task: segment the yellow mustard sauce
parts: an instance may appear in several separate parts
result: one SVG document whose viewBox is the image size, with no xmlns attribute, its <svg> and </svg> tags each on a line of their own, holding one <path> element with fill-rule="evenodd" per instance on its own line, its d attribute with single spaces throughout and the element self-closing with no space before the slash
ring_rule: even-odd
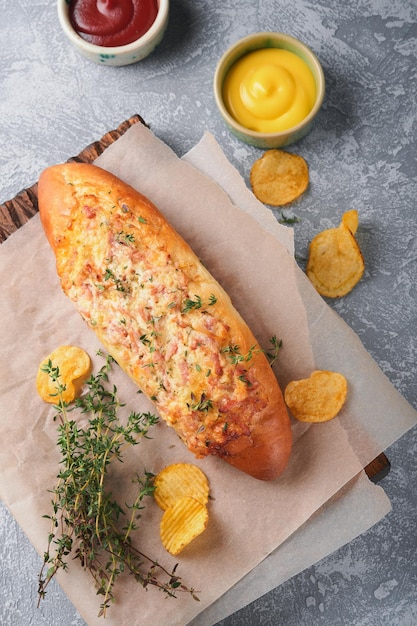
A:
<svg viewBox="0 0 417 626">
<path fill-rule="evenodd" d="M 225 104 L 231 116 L 244 127 L 259 132 L 268 133 L 288 130 L 304 120 L 314 106 L 316 95 L 316 84 L 312 73 L 305 61 L 290 51 L 276 48 L 265 48 L 249 53 L 234 63 L 224 80 L 223 95 Z"/>
</svg>

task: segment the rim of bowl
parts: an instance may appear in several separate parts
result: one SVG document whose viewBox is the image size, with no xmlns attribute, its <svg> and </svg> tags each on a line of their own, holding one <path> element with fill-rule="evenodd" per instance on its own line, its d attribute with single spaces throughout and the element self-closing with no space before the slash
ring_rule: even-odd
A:
<svg viewBox="0 0 417 626">
<path fill-rule="evenodd" d="M 224 52 L 217 65 L 214 77 L 214 94 L 216 103 L 223 117 L 232 128 L 239 133 L 257 139 L 267 139 L 285 137 L 298 131 L 309 124 L 315 116 L 323 103 L 325 92 L 325 79 L 323 69 L 316 55 L 308 46 L 298 39 L 287 34 L 273 31 L 261 31 L 247 36 L 237 41 Z M 316 72 L 315 78 L 317 89 L 316 99 L 313 107 L 307 116 L 295 126 L 279 132 L 262 132 L 249 129 L 236 121 L 226 108 L 222 94 L 223 80 L 233 64 L 240 58 L 249 52 L 264 48 L 267 39 L 275 40 L 278 45 L 280 41 L 286 42 L 303 51 L 304 55 L 309 59 Z M 253 49 L 244 51 L 233 59 L 233 54 L 242 46 L 253 43 Z M 280 48 L 279 45 L 267 46 Z"/>
<path fill-rule="evenodd" d="M 116 55 L 122 53 L 127 53 L 137 50 L 138 45 L 143 46 L 151 42 L 154 37 L 158 34 L 168 18 L 169 6 L 169 0 L 158 0 L 158 11 L 155 20 L 149 29 L 139 38 L 128 44 L 117 46 L 102 46 L 88 42 L 75 31 L 69 19 L 69 0 L 58 0 L 58 5 L 57 7 L 59 20 L 64 31 L 69 38 L 75 45 L 84 49 L 85 51 L 99 55 Z"/>
</svg>

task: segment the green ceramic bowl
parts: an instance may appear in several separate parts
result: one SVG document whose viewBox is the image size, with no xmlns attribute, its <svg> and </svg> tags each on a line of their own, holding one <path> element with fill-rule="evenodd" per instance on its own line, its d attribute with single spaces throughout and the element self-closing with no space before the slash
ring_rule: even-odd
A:
<svg viewBox="0 0 417 626">
<path fill-rule="evenodd" d="M 250 35 L 238 41 L 225 52 L 218 63 L 214 78 L 214 95 L 216 103 L 222 117 L 230 131 L 241 140 L 248 144 L 265 149 L 275 148 L 287 146 L 296 142 L 308 133 L 324 99 L 325 89 L 325 80 L 321 65 L 314 53 L 302 42 L 288 35 L 275 32 L 263 32 Z M 285 131 L 268 133 L 257 132 L 244 127 L 233 118 L 225 106 L 222 93 L 224 80 L 233 64 L 243 56 L 250 52 L 265 48 L 281 48 L 296 54 L 307 64 L 313 75 L 316 85 L 316 100 L 312 109 L 305 119 L 295 126 Z"/>
</svg>

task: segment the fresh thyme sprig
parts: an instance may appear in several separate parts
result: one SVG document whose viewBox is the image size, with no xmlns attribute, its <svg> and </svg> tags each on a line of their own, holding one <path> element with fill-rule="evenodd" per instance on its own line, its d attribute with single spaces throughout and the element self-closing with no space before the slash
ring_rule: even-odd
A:
<svg viewBox="0 0 417 626">
<path fill-rule="evenodd" d="M 221 349 L 222 353 L 227 355 L 229 359 L 232 364 L 236 364 L 245 362 L 249 362 L 253 357 L 254 354 L 261 352 L 261 350 L 255 345 L 251 346 L 246 354 L 241 354 L 240 347 L 239 345 L 228 345 Z"/>
<path fill-rule="evenodd" d="M 104 281 L 113 283 L 117 291 L 121 292 L 128 293 L 130 288 L 125 281 L 117 277 L 111 269 L 107 268 L 104 275 Z M 103 286 L 100 287 L 103 288 Z"/>
<path fill-rule="evenodd" d="M 184 314 L 197 309 L 201 309 L 204 304 L 200 295 L 195 294 L 194 299 L 190 298 L 186 298 L 183 305 L 181 312 Z M 207 300 L 207 306 L 212 306 L 216 304 L 217 300 L 216 296 L 212 293 Z"/>
<path fill-rule="evenodd" d="M 270 338 L 270 342 L 272 351 L 270 352 L 265 352 L 265 353 L 268 358 L 270 366 L 274 365 L 273 364 L 277 359 L 280 351 L 282 347 L 283 343 L 281 339 L 277 339 L 276 335 L 275 335 Z"/>
<path fill-rule="evenodd" d="M 281 212 L 278 222 L 281 224 L 288 225 L 293 225 L 299 223 L 301 220 L 297 216 L 289 215 L 284 214 L 286 213 Z"/>
<path fill-rule="evenodd" d="M 113 460 L 122 461 L 122 449 L 127 445 L 137 445 L 142 438 L 147 438 L 150 429 L 159 419 L 150 413 L 139 414 L 131 412 L 124 426 L 119 420 L 118 411 L 123 406 L 118 399 L 116 386 L 111 387 L 109 380 L 112 358 L 107 355 L 104 366 L 86 382 L 87 392 L 69 406 L 61 399 L 65 386 L 60 380 L 59 368 L 49 361 L 44 368 L 56 386 L 58 402 L 55 406 L 56 414 L 54 419 L 58 419 L 58 444 L 62 457 L 57 483 L 53 490 L 52 514 L 43 516 L 51 521 L 43 565 L 39 574 L 38 603 L 45 597 L 48 585 L 59 569 L 68 570 L 67 560 L 71 553 L 91 575 L 96 583 L 97 594 L 103 596 L 98 616 L 104 616 L 114 598 L 114 586 L 117 578 L 124 571 L 130 573 L 145 588 L 152 584 L 173 598 L 179 590 L 189 592 L 197 600 L 194 590 L 186 587 L 176 573 L 177 565 L 170 571 L 135 547 L 132 540 L 132 533 L 136 530 L 145 498 L 153 493 L 153 474 L 145 471 L 143 476 L 136 476 L 137 494 L 133 503 L 123 508 L 107 490 L 105 481 L 108 468 Z M 74 410 L 88 416 L 88 425 L 83 429 L 69 414 Z"/>
<path fill-rule="evenodd" d="M 227 345 L 220 350 L 223 354 L 227 355 L 231 363 L 234 364 L 242 363 L 251 361 L 254 354 L 264 352 L 271 366 L 277 359 L 282 346 L 282 340 L 278 339 L 274 334 L 269 341 L 271 345 L 269 351 L 259 349 L 256 345 L 253 345 L 246 354 L 241 354 L 241 349 L 239 345 Z"/>
<path fill-rule="evenodd" d="M 125 231 L 121 231 L 116 234 L 116 240 L 117 242 L 122 244 L 127 245 L 130 243 L 134 243 L 135 242 L 135 238 L 133 234 L 131 233 L 126 233 Z"/>
<path fill-rule="evenodd" d="M 213 408 L 213 401 L 208 398 L 205 393 L 202 393 L 198 401 L 192 392 L 191 397 L 192 403 L 187 403 L 187 407 L 192 411 L 208 412 L 209 410 Z"/>
</svg>

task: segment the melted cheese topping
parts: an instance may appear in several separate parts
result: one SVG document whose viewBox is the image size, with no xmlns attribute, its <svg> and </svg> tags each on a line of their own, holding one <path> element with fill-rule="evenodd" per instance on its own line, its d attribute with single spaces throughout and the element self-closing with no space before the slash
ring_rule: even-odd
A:
<svg viewBox="0 0 417 626">
<path fill-rule="evenodd" d="M 258 394 L 260 386 L 255 377 L 250 354 L 241 354 L 238 346 L 231 343 L 229 327 L 216 311 L 218 298 L 223 296 L 220 288 L 213 281 L 213 290 L 208 296 L 203 293 L 208 274 L 200 263 L 191 262 L 184 266 L 184 255 L 176 255 L 175 248 L 168 249 L 162 231 L 169 226 L 157 215 L 151 218 L 138 215 L 122 200 L 112 200 L 110 193 L 101 196 L 82 197 L 78 215 L 71 215 L 72 222 L 68 227 L 67 244 L 57 248 L 57 263 L 63 289 L 74 302 L 85 320 L 93 328 L 114 358 L 121 363 L 147 396 L 154 402 L 162 418 L 175 429 L 193 453 L 199 456 L 215 453 L 221 455 L 226 445 L 242 435 L 250 436 L 250 424 L 256 410 L 264 408 L 267 401 Z"/>
</svg>

